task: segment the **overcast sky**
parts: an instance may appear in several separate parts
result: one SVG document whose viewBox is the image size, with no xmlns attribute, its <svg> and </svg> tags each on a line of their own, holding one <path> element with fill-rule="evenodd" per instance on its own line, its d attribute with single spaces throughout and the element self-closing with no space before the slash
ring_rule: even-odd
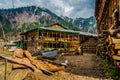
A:
<svg viewBox="0 0 120 80">
<path fill-rule="evenodd" d="M 39 6 L 44 7 L 50 10 L 54 13 L 60 16 L 61 15 L 67 16 L 73 18 L 78 18 L 80 17 L 87 18 L 91 16 L 94 16 L 94 12 L 95 0 L 14 0 L 14 4 L 15 8 L 18 7 L 24 6 L 35 5 Z M 4 9 L 7 8 L 12 8 L 12 0 L 0 0 L 0 6 L 1 10 L 3 7 Z"/>
</svg>

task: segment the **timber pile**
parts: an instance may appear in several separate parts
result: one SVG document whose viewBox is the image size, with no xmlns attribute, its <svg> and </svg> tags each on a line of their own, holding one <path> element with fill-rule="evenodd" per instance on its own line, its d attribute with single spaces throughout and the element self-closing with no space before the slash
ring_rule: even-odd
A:
<svg viewBox="0 0 120 80">
<path fill-rule="evenodd" d="M 47 61 L 38 60 L 34 59 L 28 51 L 25 51 L 21 49 L 16 49 L 13 55 L 14 56 L 9 56 L 6 54 L 0 54 L 0 80 L 23 80 L 27 77 L 29 77 L 28 74 L 32 72 L 37 72 L 39 74 L 45 73 L 48 74 L 53 74 L 53 72 L 60 71 L 60 70 L 64 70 L 65 69 L 64 66 L 53 65 L 52 63 L 48 63 Z M 32 80 L 34 80 L 33 78 Z"/>
<path fill-rule="evenodd" d="M 103 33 L 99 35 L 98 45 L 96 47 L 96 54 L 100 56 L 104 59 L 107 57 L 107 50 L 108 52 L 107 44 L 108 46 L 107 35 L 108 33 L 105 31 L 103 31 Z"/>
<path fill-rule="evenodd" d="M 110 60 L 113 65 L 118 66 L 120 65 L 120 29 L 112 29 L 108 31 L 102 31 L 104 32 L 100 35 L 98 44 L 96 50 L 97 55 L 100 55 L 103 59 L 107 59 L 106 58 Z"/>
<path fill-rule="evenodd" d="M 87 42 L 82 43 L 82 46 L 83 52 L 91 53 L 95 53 L 96 52 L 97 40 L 93 38 L 89 38 L 89 40 L 85 41 Z"/>
<path fill-rule="evenodd" d="M 109 56 L 112 58 L 113 64 L 117 66 L 120 65 L 120 29 L 115 29 L 108 31 L 110 32 L 109 39 L 108 37 L 109 41 L 110 51 Z"/>
</svg>

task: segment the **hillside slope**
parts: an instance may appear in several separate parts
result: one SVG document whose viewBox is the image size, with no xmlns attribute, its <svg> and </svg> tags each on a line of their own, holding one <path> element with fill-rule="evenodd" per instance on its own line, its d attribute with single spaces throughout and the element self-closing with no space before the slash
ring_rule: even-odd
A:
<svg viewBox="0 0 120 80">
<path fill-rule="evenodd" d="M 59 23 L 69 29 L 77 30 L 79 31 L 83 31 L 87 32 L 96 33 L 96 31 L 94 27 L 93 27 L 95 23 L 94 17 L 91 17 L 86 19 L 82 18 L 78 18 L 74 19 L 68 17 L 62 16 L 58 16 L 49 10 L 45 8 L 36 6 L 30 6 L 28 7 L 24 7 L 12 9 L 1 9 L 0 12 L 0 35 L 2 38 L 2 33 L 3 31 L 1 30 L 4 30 L 6 36 L 18 36 L 16 35 L 20 32 L 23 32 L 34 28 L 40 26 L 44 26 L 56 23 Z M 4 29 L 1 29 L 2 28 Z"/>
</svg>

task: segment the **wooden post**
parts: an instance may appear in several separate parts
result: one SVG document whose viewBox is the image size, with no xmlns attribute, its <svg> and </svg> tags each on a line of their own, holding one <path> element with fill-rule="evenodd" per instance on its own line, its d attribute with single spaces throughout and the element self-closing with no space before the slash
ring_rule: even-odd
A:
<svg viewBox="0 0 120 80">
<path fill-rule="evenodd" d="M 44 38 L 44 31 L 42 31 L 42 35 L 43 33 L 42 38 L 40 41 L 41 50 L 42 48 L 43 50 L 43 46 Z M 39 32 L 40 34 L 40 31 Z M 39 34 L 39 36 L 40 36 L 40 35 Z"/>
<path fill-rule="evenodd" d="M 7 80 L 7 59 L 5 59 L 5 78 L 3 79 Z"/>
<path fill-rule="evenodd" d="M 56 33 L 56 50 L 57 48 L 57 31 Z"/>
<path fill-rule="evenodd" d="M 54 41 L 53 37 L 54 39 L 53 35 L 53 31 L 52 33 L 52 37 L 51 35 L 52 39 L 52 48 L 54 48 L 53 45 Z"/>
<path fill-rule="evenodd" d="M 60 38 L 60 50 L 62 48 L 61 39 L 62 41 L 61 34 L 60 32 L 59 36 L 60 34 L 59 40 Z"/>
</svg>

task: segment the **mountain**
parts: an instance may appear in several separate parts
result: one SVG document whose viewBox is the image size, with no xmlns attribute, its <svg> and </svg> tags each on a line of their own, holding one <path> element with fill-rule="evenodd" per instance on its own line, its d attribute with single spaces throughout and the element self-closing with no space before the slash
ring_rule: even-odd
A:
<svg viewBox="0 0 120 80">
<path fill-rule="evenodd" d="M 78 18 L 74 19 L 68 17 L 62 16 L 58 16 L 49 10 L 43 7 L 35 6 L 30 6 L 28 7 L 24 7 L 12 9 L 0 9 L 0 35 L 1 37 L 4 32 L 5 34 L 5 35 L 9 37 L 9 36 L 13 36 L 13 35 L 17 37 L 17 34 L 21 32 L 25 32 L 24 31 L 32 29 L 39 26 L 44 26 L 49 25 L 55 23 L 59 23 L 69 29 L 73 29 L 74 30 L 90 32 L 95 33 L 93 30 L 93 26 L 95 23 L 95 19 L 96 18 L 92 17 L 86 19 L 82 18 Z"/>
<path fill-rule="evenodd" d="M 61 18 L 68 22 L 73 24 L 75 30 L 76 29 L 77 29 L 84 32 L 97 33 L 97 28 L 96 30 L 97 26 L 96 28 L 96 22 L 95 17 L 91 16 L 90 18 L 79 18 L 73 19 L 65 16 L 61 16 Z"/>
</svg>

